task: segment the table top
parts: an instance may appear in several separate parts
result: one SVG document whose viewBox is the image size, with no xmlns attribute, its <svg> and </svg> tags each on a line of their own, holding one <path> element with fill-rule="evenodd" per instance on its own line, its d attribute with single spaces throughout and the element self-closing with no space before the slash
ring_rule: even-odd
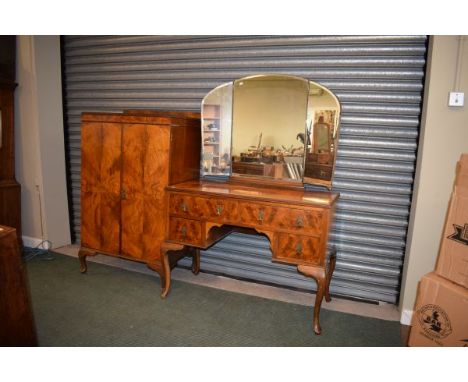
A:
<svg viewBox="0 0 468 382">
<path fill-rule="evenodd" d="M 266 201 L 280 202 L 310 206 L 317 206 L 329 208 L 337 201 L 339 194 L 333 192 L 307 191 L 302 188 L 291 189 L 279 187 L 264 187 L 256 185 L 254 186 L 225 182 L 227 183 L 208 181 L 194 180 L 173 185 L 166 187 L 166 190 L 174 192 L 182 192 L 206 194 L 216 196 L 223 196 L 231 198 L 244 199 L 250 200 L 255 199 Z"/>
</svg>

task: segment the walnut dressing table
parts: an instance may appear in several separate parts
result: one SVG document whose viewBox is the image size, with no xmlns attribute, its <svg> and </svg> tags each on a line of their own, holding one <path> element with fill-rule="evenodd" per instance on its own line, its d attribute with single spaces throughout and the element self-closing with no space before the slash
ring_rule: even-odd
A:
<svg viewBox="0 0 468 382">
<path fill-rule="evenodd" d="M 325 87 L 303 78 L 272 74 L 245 77 L 219 86 L 205 96 L 202 103 L 202 140 L 200 178 L 166 186 L 167 217 L 165 242 L 161 246 L 160 260 L 163 268 L 162 297 L 167 296 L 171 285 L 170 271 L 185 254 L 193 256 L 192 271 L 198 273 L 200 266 L 200 249 L 206 249 L 233 231 L 264 234 L 269 240 L 273 261 L 294 265 L 300 273 L 315 279 L 317 288 L 313 319 L 313 330 L 320 335 L 319 314 L 323 297 L 330 302 L 329 288 L 336 261 L 336 251 L 326 249 L 338 195 L 330 191 L 337 148 L 340 105 L 336 96 Z M 318 186 L 322 191 L 306 191 L 304 183 Z M 325 164 L 328 170 L 317 175 L 314 169 Z M 275 171 L 264 171 L 268 167 Z"/>
<path fill-rule="evenodd" d="M 335 253 L 327 257 L 327 241 L 338 193 L 310 192 L 299 189 L 288 189 L 277 187 L 248 186 L 243 184 L 200 181 L 189 181 L 167 187 L 168 209 L 168 225 L 166 242 L 162 247 L 162 259 L 166 273 L 162 296 L 166 296 L 170 287 L 171 256 L 178 256 L 173 250 L 181 250 L 186 246 L 202 249 L 206 249 L 228 234 L 239 229 L 250 228 L 266 236 L 269 240 L 274 261 L 297 265 L 298 271 L 315 279 L 318 285 L 314 311 L 313 326 L 315 333 L 320 334 L 319 313 L 324 294 L 326 301 L 330 301 L 329 286 L 335 263 Z M 199 267 L 199 253 L 194 263 L 195 268 Z"/>
</svg>

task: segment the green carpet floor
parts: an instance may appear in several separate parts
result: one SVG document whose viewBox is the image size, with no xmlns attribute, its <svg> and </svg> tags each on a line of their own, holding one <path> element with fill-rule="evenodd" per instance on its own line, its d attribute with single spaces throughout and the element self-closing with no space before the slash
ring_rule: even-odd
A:
<svg viewBox="0 0 468 382">
<path fill-rule="evenodd" d="M 295 346 L 401 346 L 399 323 L 335 312 L 322 309 L 321 315 L 322 335 L 316 337 L 311 328 L 312 308 L 175 281 L 167 300 L 159 298 L 160 285 L 158 277 L 128 271 L 95 263 L 89 263 L 87 274 L 80 274 L 78 260 L 64 255 L 53 254 L 53 260 L 44 260 L 39 256 L 29 261 L 27 267 L 39 346 Z"/>
</svg>

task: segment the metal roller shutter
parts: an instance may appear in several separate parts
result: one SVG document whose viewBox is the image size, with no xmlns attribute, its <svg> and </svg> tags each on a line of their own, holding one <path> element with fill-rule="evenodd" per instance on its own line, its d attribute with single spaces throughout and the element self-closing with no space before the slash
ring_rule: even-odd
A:
<svg viewBox="0 0 468 382">
<path fill-rule="evenodd" d="M 394 303 L 398 300 L 410 205 L 418 137 L 426 53 L 426 36 L 83 36 L 64 36 L 63 42 L 64 85 L 69 181 L 75 239 L 79 242 L 80 226 L 80 114 L 84 111 L 119 111 L 130 108 L 148 108 L 198 111 L 203 97 L 208 91 L 222 83 L 255 73 L 284 73 L 317 81 L 335 92 L 342 103 L 341 134 L 333 189 L 341 193 L 335 224 L 330 240 L 338 248 L 338 261 L 331 287 L 332 293 L 358 298 Z M 268 241 L 261 236 L 233 234 L 202 254 L 202 270 L 308 290 L 315 290 L 315 283 L 296 272 L 296 267 L 272 263 Z"/>
</svg>

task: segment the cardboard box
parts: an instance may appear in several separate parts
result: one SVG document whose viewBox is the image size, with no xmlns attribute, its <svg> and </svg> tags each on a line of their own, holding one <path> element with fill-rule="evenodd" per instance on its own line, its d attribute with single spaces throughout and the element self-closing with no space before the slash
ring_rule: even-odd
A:
<svg viewBox="0 0 468 382">
<path fill-rule="evenodd" d="M 468 154 L 462 154 L 460 159 L 457 165 L 456 171 L 455 188 L 460 195 L 468 196 Z"/>
<path fill-rule="evenodd" d="M 412 325 L 408 345 L 411 346 L 442 346 L 446 347 L 463 346 L 468 346 L 468 289 L 458 285 L 442 277 L 438 276 L 434 271 L 422 277 L 419 287 L 415 308 L 412 319 Z"/>
<path fill-rule="evenodd" d="M 451 199 L 445 227 L 436 268 L 436 272 L 440 275 L 456 283 L 468 288 L 468 154 L 463 154 L 457 166 L 457 173 L 454 190 Z"/>
</svg>

